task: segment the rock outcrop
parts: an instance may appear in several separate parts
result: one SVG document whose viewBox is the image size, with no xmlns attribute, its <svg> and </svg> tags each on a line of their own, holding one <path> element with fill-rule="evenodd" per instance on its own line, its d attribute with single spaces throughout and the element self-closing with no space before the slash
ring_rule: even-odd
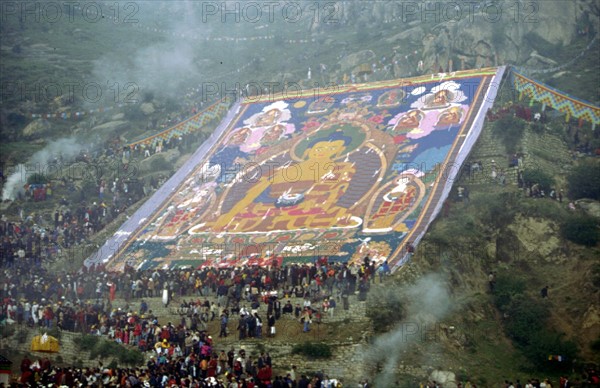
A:
<svg viewBox="0 0 600 388">
<path fill-rule="evenodd" d="M 51 130 L 51 125 L 48 120 L 40 119 L 36 119 L 28 124 L 23 130 L 22 133 L 24 136 L 29 138 L 42 136 L 47 133 Z"/>
</svg>

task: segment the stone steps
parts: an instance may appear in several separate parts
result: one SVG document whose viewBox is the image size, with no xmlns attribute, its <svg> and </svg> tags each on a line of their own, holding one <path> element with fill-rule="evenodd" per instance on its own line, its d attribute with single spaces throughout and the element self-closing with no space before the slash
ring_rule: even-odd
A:
<svg viewBox="0 0 600 388">
<path fill-rule="evenodd" d="M 169 303 L 169 306 L 165 307 L 162 302 L 162 298 L 155 297 L 149 298 L 143 298 L 147 303 L 149 311 L 152 311 L 153 315 L 157 316 L 160 325 L 164 325 L 171 321 L 174 324 L 180 322 L 181 316 L 177 311 L 179 306 L 183 300 L 189 302 L 193 300 L 197 300 L 204 301 L 208 299 L 211 304 L 217 303 L 217 298 L 213 295 L 206 297 L 201 296 L 187 297 L 177 297 Z M 369 320 L 365 316 L 365 302 L 358 302 L 356 295 L 351 295 L 350 300 L 351 310 L 346 311 L 342 309 L 341 301 L 336 301 L 337 305 L 333 318 L 326 314 L 323 315 L 323 322 L 334 321 L 339 321 L 350 318 L 357 320 Z M 121 308 L 123 311 L 139 312 L 141 299 L 132 299 L 128 302 L 122 299 L 115 299 L 112 304 L 113 309 Z M 303 305 L 303 298 L 292 297 L 282 301 L 283 305 L 289 299 L 294 306 L 297 304 Z M 261 303 L 259 310 L 259 314 L 261 318 L 266 319 L 267 304 Z M 312 306 L 315 308 L 319 308 L 321 304 Z M 249 303 L 244 304 L 249 308 Z"/>
<path fill-rule="evenodd" d="M 491 176 L 492 167 L 495 163 L 497 171 L 504 170 L 507 184 L 517 185 L 518 167 L 508 167 L 508 154 L 503 144 L 493 136 L 491 123 L 486 123 L 478 140 L 463 167 L 459 180 L 461 184 L 489 184 L 494 182 Z M 567 169 L 572 159 L 571 153 L 560 136 L 552 132 L 536 133 L 526 128 L 520 146 L 523 153 L 523 169 L 539 169 L 555 176 Z M 480 160 L 483 168 L 481 172 L 470 174 L 470 164 Z"/>
</svg>

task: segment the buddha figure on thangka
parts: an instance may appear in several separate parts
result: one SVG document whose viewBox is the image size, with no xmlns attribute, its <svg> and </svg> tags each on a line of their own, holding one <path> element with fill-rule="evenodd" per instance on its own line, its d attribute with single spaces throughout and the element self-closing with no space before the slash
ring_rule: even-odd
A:
<svg viewBox="0 0 600 388">
<path fill-rule="evenodd" d="M 392 107 L 400 105 L 404 102 L 407 93 L 403 90 L 398 88 L 387 91 L 381 95 L 378 99 L 377 104 L 378 107 Z"/>
<path fill-rule="evenodd" d="M 419 212 L 426 206 L 425 199 L 435 180 L 435 166 L 444 162 L 469 112 L 468 96 L 460 91 L 461 84 L 453 82 L 415 87 L 398 85 L 388 88 L 344 93 L 314 100 L 302 98 L 292 103 L 282 101 L 248 104 L 209 157 L 206 167 L 198 167 L 174 193 L 172 200 L 145 228 L 139 239 L 164 244 L 169 251 L 165 258 L 198 260 L 198 242 L 205 244 L 271 244 L 272 252 L 293 257 L 313 257 L 311 251 L 304 252 L 306 242 L 316 239 L 335 240 L 338 245 L 327 254 L 342 260 L 354 258 L 356 250 L 384 258 L 394 254 L 418 220 Z M 203 258 L 216 263 L 224 257 L 215 251 Z M 239 170 L 230 167 L 238 165 L 244 167 Z"/>
<path fill-rule="evenodd" d="M 251 169 L 246 175 L 261 177 L 250 183 L 244 181 L 227 189 L 223 194 L 223 201 L 219 204 L 217 217 L 193 228 L 190 233 L 209 231 L 234 233 L 279 231 L 301 229 L 328 228 L 358 228 L 362 223 L 362 219 L 350 209 L 364 199 L 364 195 L 373 188 L 376 180 L 382 176 L 383 154 L 376 152 L 366 154 L 372 146 L 364 145 L 370 130 L 369 125 L 363 122 L 334 122 L 325 124 L 316 130 L 299 139 L 292 148 L 289 156 L 297 162 L 292 164 L 288 157 L 287 163 L 267 174 L 263 173 L 268 170 L 265 164 L 256 166 L 256 175 Z M 368 160 L 373 163 L 378 174 L 357 167 L 357 162 Z M 227 201 L 227 196 L 237 196 L 235 201 Z M 361 181 L 358 175 L 364 175 L 362 184 L 355 183 Z"/>
<path fill-rule="evenodd" d="M 376 233 L 396 231 L 406 231 L 403 223 L 407 216 L 413 212 L 424 197 L 426 190 L 425 186 L 419 177 L 420 173 L 412 171 L 401 174 L 391 181 L 386 184 L 377 191 L 374 196 L 368 207 L 363 232 L 370 233 Z"/>
</svg>

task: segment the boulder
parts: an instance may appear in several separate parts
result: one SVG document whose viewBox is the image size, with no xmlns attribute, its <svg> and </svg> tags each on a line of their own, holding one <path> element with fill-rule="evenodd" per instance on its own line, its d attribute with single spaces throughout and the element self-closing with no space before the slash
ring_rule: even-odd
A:
<svg viewBox="0 0 600 388">
<path fill-rule="evenodd" d="M 112 121 L 116 121 L 123 120 L 125 118 L 125 114 L 123 113 L 120 113 L 113 115 L 111 118 Z"/>
<path fill-rule="evenodd" d="M 435 381 L 445 388 L 456 388 L 457 386 L 455 373 L 450 371 L 435 370 L 429 375 L 429 380 Z"/>
<path fill-rule="evenodd" d="M 128 127 L 129 123 L 128 121 L 118 120 L 114 120 L 116 121 L 110 121 L 106 123 L 96 126 L 92 128 L 92 131 L 97 131 L 105 133 L 110 133 L 110 132 L 122 130 Z"/>
<path fill-rule="evenodd" d="M 417 42 L 422 40 L 424 33 L 422 26 L 415 26 L 417 27 L 410 28 L 399 33 L 385 38 L 388 42 L 392 43 L 398 40 L 409 40 L 413 42 Z"/>
<path fill-rule="evenodd" d="M 598 201 L 593 200 L 589 199 L 581 199 L 576 201 L 576 206 L 580 208 L 589 215 L 598 218 L 600 218 L 600 202 Z"/>
<path fill-rule="evenodd" d="M 561 252 L 561 243 L 558 237 L 555 225 L 551 221 L 522 217 L 519 216 L 507 229 L 513 232 L 516 237 L 519 246 L 515 248 L 520 256 L 525 257 L 531 255 L 541 258 L 547 261 L 560 261 L 564 260 L 564 256 Z"/>
<path fill-rule="evenodd" d="M 375 59 L 375 54 L 370 50 L 364 50 L 346 56 L 340 60 L 341 72 L 347 72 L 353 69 L 362 64 L 366 63 L 370 63 Z"/>
<path fill-rule="evenodd" d="M 140 109 L 145 115 L 149 115 L 155 112 L 155 108 L 153 104 L 150 102 L 145 102 L 140 105 Z"/>
<path fill-rule="evenodd" d="M 23 129 L 22 134 L 26 137 L 36 137 L 41 136 L 45 134 L 51 130 L 51 125 L 49 121 L 40 118 L 35 120 L 31 122 Z"/>
</svg>

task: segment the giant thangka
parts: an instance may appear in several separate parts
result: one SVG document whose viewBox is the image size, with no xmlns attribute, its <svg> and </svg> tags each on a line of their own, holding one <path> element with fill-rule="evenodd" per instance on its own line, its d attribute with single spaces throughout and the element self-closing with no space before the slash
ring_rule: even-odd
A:
<svg viewBox="0 0 600 388">
<path fill-rule="evenodd" d="M 126 264 L 140 269 L 213 266 L 265 265 L 312 261 L 317 257 L 327 256 L 330 261 L 357 262 L 368 254 L 376 261 L 388 260 L 394 269 L 405 263 L 406 243 L 417 244 L 440 209 L 462 164 L 480 133 L 486 112 L 492 105 L 504 71 L 501 67 L 366 84 L 341 86 L 335 89 L 288 92 L 279 98 L 271 96 L 257 97 L 236 103 L 213 134 L 194 154 L 106 243 L 96 254 L 86 260 L 86 266 L 101 264 L 112 270 L 123 270 Z"/>
</svg>

